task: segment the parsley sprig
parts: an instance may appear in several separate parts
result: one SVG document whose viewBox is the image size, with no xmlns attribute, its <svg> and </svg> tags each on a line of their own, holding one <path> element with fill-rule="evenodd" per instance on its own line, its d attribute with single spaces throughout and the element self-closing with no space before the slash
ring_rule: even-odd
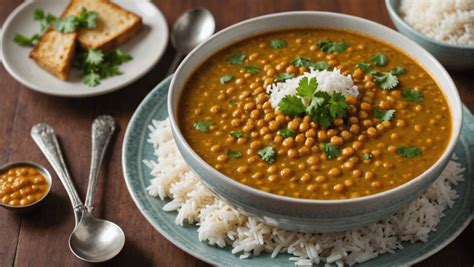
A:
<svg viewBox="0 0 474 267">
<path fill-rule="evenodd" d="M 323 52 L 329 53 L 334 52 L 342 52 L 346 50 L 349 46 L 346 42 L 337 42 L 330 40 L 325 39 L 323 40 L 318 40 L 316 43 L 316 44 L 320 49 Z"/>
<path fill-rule="evenodd" d="M 374 77 L 374 82 L 378 85 L 383 89 L 386 90 L 390 90 L 396 87 L 399 83 L 398 76 L 406 73 L 406 71 L 404 67 L 398 66 L 392 69 L 391 71 L 387 72 L 382 72 L 372 69 L 370 63 L 360 63 L 356 65 L 356 66 L 364 72 Z"/>
<path fill-rule="evenodd" d="M 397 153 L 402 157 L 409 158 L 413 158 L 421 155 L 421 150 L 418 148 L 414 146 L 401 146 L 397 149 Z"/>
<path fill-rule="evenodd" d="M 269 42 L 269 46 L 270 48 L 279 49 L 287 47 L 287 42 L 285 40 L 279 39 L 274 39 Z"/>
<path fill-rule="evenodd" d="M 340 154 L 340 149 L 336 146 L 330 143 L 323 143 L 323 149 L 322 149 L 324 154 L 326 155 L 328 159 L 332 159 L 337 158 Z"/>
<path fill-rule="evenodd" d="M 329 64 L 326 62 L 325 61 L 313 62 L 311 58 L 302 56 L 298 56 L 293 59 L 292 64 L 296 67 L 308 67 L 312 68 L 316 70 L 326 70 L 329 68 Z"/>
<path fill-rule="evenodd" d="M 209 131 L 209 127 L 215 125 L 215 123 L 211 121 L 197 121 L 199 122 L 195 122 L 193 125 L 194 128 L 199 131 L 205 133 Z"/>
<path fill-rule="evenodd" d="M 46 14 L 43 9 L 36 9 L 34 12 L 34 20 L 40 23 L 40 32 L 32 35 L 31 37 L 28 37 L 21 34 L 16 34 L 13 39 L 13 42 L 18 45 L 23 46 L 35 46 L 41 37 L 46 31 L 50 24 L 52 24 L 57 19 L 54 15 L 50 14 L 51 13 Z"/>
<path fill-rule="evenodd" d="M 407 88 L 408 89 L 404 89 L 402 95 L 406 100 L 414 102 L 419 103 L 423 101 L 423 94 L 419 91 L 414 90 Z"/>
<path fill-rule="evenodd" d="M 258 151 L 257 153 L 260 158 L 270 164 L 274 163 L 275 161 L 275 150 L 270 146 L 268 146 Z"/>
<path fill-rule="evenodd" d="M 307 79 L 309 77 L 303 77 L 299 82 L 298 87 L 296 90 L 296 95 L 285 95 L 278 105 L 279 110 L 285 115 L 294 117 L 299 115 L 306 114 L 312 117 L 313 121 L 325 128 L 330 127 L 333 121 L 338 118 L 342 118 L 346 116 L 348 106 L 345 98 L 341 93 L 336 92 L 331 95 L 327 92 L 323 91 L 317 91 L 318 84 L 316 78 Z"/>
<path fill-rule="evenodd" d="M 88 11 L 86 8 L 82 7 L 78 16 L 68 16 L 64 18 L 58 19 L 54 22 L 54 26 L 56 30 L 60 32 L 69 33 L 74 32 L 81 28 L 90 29 L 94 29 L 96 26 L 96 20 L 98 16 L 98 13 L 93 11 Z"/>
</svg>

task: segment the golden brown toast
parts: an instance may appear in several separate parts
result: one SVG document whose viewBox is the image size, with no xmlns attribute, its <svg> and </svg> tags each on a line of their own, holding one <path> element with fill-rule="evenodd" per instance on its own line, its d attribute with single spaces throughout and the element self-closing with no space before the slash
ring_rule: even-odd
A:
<svg viewBox="0 0 474 267">
<path fill-rule="evenodd" d="M 75 50 L 78 33 L 61 33 L 57 31 L 51 26 L 40 39 L 37 45 L 32 50 L 29 56 L 34 60 L 42 67 L 62 80 L 68 80 L 69 70 L 71 65 Z"/>
<path fill-rule="evenodd" d="M 95 29 L 81 29 L 78 33 L 78 39 L 81 45 L 85 48 L 93 48 L 105 50 L 115 47 L 125 42 L 137 34 L 142 25 L 142 18 L 131 12 L 130 12 L 107 0 L 72 0 L 65 10 L 62 16 L 79 15 L 80 11 L 83 7 L 90 11 L 94 11 L 98 13 Z"/>
</svg>

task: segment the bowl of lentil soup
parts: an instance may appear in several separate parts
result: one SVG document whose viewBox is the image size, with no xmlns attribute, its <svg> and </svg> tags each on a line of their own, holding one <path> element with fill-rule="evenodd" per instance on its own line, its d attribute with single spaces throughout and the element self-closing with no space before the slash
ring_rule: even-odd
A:
<svg viewBox="0 0 474 267">
<path fill-rule="evenodd" d="M 25 161 L 23 162 L 17 162 L 8 164 L 0 168 L 0 205 L 9 210 L 15 212 L 22 213 L 30 211 L 46 198 L 51 188 L 52 180 L 50 173 L 42 166 L 32 162 Z"/>
<path fill-rule="evenodd" d="M 173 77 L 168 97 L 168 110 L 173 133 L 178 148 L 187 163 L 216 195 L 234 207 L 271 225 L 290 230 L 326 232 L 344 230 L 374 222 L 395 212 L 424 192 L 435 180 L 448 162 L 459 136 L 462 121 L 461 102 L 456 88 L 448 74 L 438 61 L 417 44 L 389 28 L 358 17 L 324 12 L 286 12 L 250 19 L 223 30 L 198 47 L 186 57 Z M 347 78 L 357 93 L 353 95 L 331 91 Z M 283 96 L 273 95 L 280 88 L 290 93 Z M 339 77 L 337 81 L 328 82 L 321 77 Z"/>
</svg>

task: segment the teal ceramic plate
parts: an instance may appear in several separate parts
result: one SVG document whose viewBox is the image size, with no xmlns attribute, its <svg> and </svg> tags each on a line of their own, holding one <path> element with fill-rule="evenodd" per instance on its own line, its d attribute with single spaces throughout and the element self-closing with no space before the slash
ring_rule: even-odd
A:
<svg viewBox="0 0 474 267">
<path fill-rule="evenodd" d="M 126 132 L 123 147 L 122 158 L 125 180 L 129 191 L 138 208 L 153 227 L 170 241 L 181 249 L 197 258 L 214 265 L 233 266 L 294 266 L 294 262 L 289 262 L 287 253 L 272 259 L 268 253 L 258 257 L 242 260 L 230 253 L 230 248 L 222 249 L 210 246 L 198 240 L 195 226 L 182 227 L 174 224 L 176 212 L 164 212 L 162 209 L 166 202 L 149 196 L 146 190 L 152 178 L 150 171 L 143 163 L 143 159 L 155 159 L 153 146 L 147 142 L 149 131 L 148 126 L 154 120 L 164 120 L 167 116 L 167 94 L 171 79 L 169 76 L 153 90 L 142 102 L 131 119 Z M 397 250 L 395 254 L 385 254 L 358 266 L 411 265 L 433 255 L 451 242 L 464 230 L 472 219 L 474 186 L 472 179 L 473 175 L 473 160 L 469 152 L 474 150 L 474 119 L 471 113 L 464 106 L 464 123 L 461 138 L 456 148 L 455 152 L 466 169 L 464 182 L 458 185 L 457 190 L 460 196 L 453 208 L 446 211 L 446 215 L 441 221 L 436 232 L 430 234 L 428 242 L 411 244 L 403 243 L 405 249 Z"/>
</svg>

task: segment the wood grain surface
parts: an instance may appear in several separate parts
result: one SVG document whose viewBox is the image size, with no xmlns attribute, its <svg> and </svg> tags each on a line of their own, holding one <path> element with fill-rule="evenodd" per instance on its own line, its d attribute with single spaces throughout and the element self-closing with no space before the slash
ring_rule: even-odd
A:
<svg viewBox="0 0 474 267">
<path fill-rule="evenodd" d="M 123 177 L 121 163 L 121 149 L 124 133 L 130 118 L 140 102 L 154 86 L 163 79 L 174 54 L 174 50 L 169 45 L 164 56 L 149 73 L 138 81 L 115 93 L 92 98 L 80 99 L 70 99 L 47 96 L 31 91 L 16 81 L 0 65 L 0 165 L 16 160 L 29 160 L 37 162 L 52 170 L 50 166 L 34 144 L 29 135 L 31 127 L 38 122 L 46 122 L 53 126 L 58 134 L 69 169 L 81 197 L 85 197 L 90 158 L 90 128 L 92 120 L 100 114 L 111 114 L 120 125 L 106 156 L 98 186 L 95 215 L 115 222 L 123 228 L 128 239 L 123 250 L 117 257 L 101 265 L 122 266 L 208 266 L 206 264 L 181 251 L 152 228 L 140 213 L 128 193 Z M 74 218 L 66 192 L 54 174 L 51 196 L 44 207 L 31 214 L 18 216 L 0 208 L 0 266 L 85 266 L 90 265 L 75 258 L 69 251 L 68 238 L 74 224 Z M 215 16 L 218 30 L 248 18 L 271 13 L 296 10 L 318 10 L 344 13 L 358 16 L 375 21 L 393 28 L 382 0 L 283 0 L 279 1 L 263 0 L 207 0 L 203 1 L 181 0 L 154 0 L 164 14 L 170 26 L 181 13 L 190 8 L 198 6 L 208 8 Z M 472 223 L 464 233 L 441 251 L 415 266 L 473 266 L 472 242 L 474 235 Z M 474 82 L 472 71 L 450 72 L 460 92 L 463 102 L 474 111 Z M 0 26 L 7 17 L 22 1 L 18 0 L 0 0 Z"/>
</svg>

